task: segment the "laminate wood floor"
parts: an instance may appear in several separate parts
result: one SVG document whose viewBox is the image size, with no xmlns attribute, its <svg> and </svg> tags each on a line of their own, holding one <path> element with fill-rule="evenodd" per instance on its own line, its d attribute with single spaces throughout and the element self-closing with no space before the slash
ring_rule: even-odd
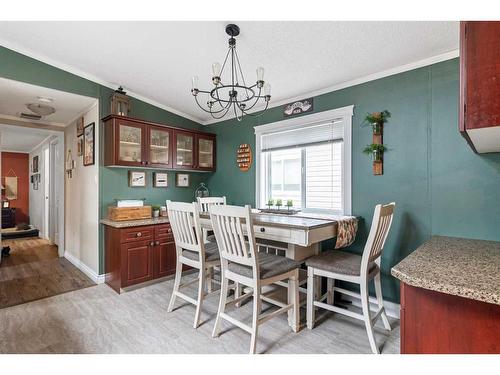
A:
<svg viewBox="0 0 500 375">
<path fill-rule="evenodd" d="M 250 335 L 223 320 L 221 337 L 214 339 L 211 335 L 218 303 L 218 294 L 207 297 L 202 316 L 202 325 L 196 330 L 192 328 L 195 307 L 178 300 L 175 310 L 170 315 L 166 312 L 174 281 L 169 280 L 119 295 L 103 284 L 0 310 L 0 353 L 201 353 L 244 354 L 249 351 Z M 298 333 L 293 333 L 287 324 L 286 313 L 261 325 L 257 349 L 259 353 L 371 353 L 363 322 L 326 311 L 318 314 L 320 321 L 313 330 L 303 329 Z M 389 318 L 394 329 L 387 333 L 378 322 L 374 334 L 382 346 L 382 353 L 399 353 L 399 321 Z M 250 322 L 252 303 L 248 303 L 238 309 L 228 310 L 229 314 Z M 186 293 L 194 297 L 194 288 L 188 287 Z"/>
<path fill-rule="evenodd" d="M 3 257 L 0 266 L 0 308 L 16 305 L 95 285 L 93 281 L 64 258 L 59 258 L 57 246 L 49 244 L 47 240 L 39 238 L 26 238 L 6 240 L 2 241 L 2 246 L 11 246 L 10 257 Z"/>
</svg>

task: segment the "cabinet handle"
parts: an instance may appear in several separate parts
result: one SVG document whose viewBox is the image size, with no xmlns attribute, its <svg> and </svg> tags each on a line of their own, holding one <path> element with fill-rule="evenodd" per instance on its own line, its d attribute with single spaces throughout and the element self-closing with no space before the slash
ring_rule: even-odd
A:
<svg viewBox="0 0 500 375">
<path fill-rule="evenodd" d="M 265 228 L 263 227 L 261 227 L 260 230 L 260 232 L 265 232 Z"/>
<path fill-rule="evenodd" d="M 137 234 L 136 232 L 136 237 L 141 237 L 142 235 L 141 231 L 140 233 L 139 231 Z"/>
<path fill-rule="evenodd" d="M 156 245 L 160 245 L 160 241 L 156 241 L 155 245 L 156 243 Z"/>
<path fill-rule="evenodd" d="M 151 247 L 154 246 L 154 245 L 155 244 L 153 240 L 150 244 Z"/>
</svg>

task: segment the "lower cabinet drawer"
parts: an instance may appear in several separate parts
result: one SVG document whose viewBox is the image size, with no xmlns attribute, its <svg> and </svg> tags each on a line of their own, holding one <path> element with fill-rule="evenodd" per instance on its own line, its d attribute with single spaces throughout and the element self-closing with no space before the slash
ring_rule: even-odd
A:
<svg viewBox="0 0 500 375">
<path fill-rule="evenodd" d="M 154 233 L 154 226 L 146 226 L 144 227 L 136 227 L 124 229 L 121 230 L 121 243 L 136 241 L 153 241 Z"/>
</svg>

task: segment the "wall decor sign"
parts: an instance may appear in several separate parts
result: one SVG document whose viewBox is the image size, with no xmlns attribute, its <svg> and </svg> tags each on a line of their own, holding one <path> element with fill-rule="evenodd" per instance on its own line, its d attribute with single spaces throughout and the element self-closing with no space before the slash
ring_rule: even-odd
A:
<svg viewBox="0 0 500 375">
<path fill-rule="evenodd" d="M 34 156 L 32 162 L 32 172 L 34 173 L 38 173 L 38 164 L 39 158 L 38 156 Z"/>
<path fill-rule="evenodd" d="M 77 137 L 79 137 L 83 135 L 84 133 L 84 118 L 82 117 L 77 120 Z"/>
<path fill-rule="evenodd" d="M 128 172 L 129 182 L 129 187 L 146 187 L 146 172 L 142 171 L 130 171 Z"/>
<path fill-rule="evenodd" d="M 283 113 L 284 117 L 288 117 L 312 111 L 313 109 L 313 98 L 307 98 L 309 99 L 305 99 L 287 104 L 283 107 Z"/>
<path fill-rule="evenodd" d="M 84 127 L 84 151 L 83 149 L 84 154 L 83 165 L 86 166 L 93 165 L 95 162 L 95 124 L 94 122 Z"/>
<path fill-rule="evenodd" d="M 189 174 L 181 173 L 177 173 L 176 176 L 176 186 L 179 187 L 189 187 L 190 185 L 190 176 Z"/>
<path fill-rule="evenodd" d="M 168 187 L 168 175 L 167 173 L 159 172 L 154 172 L 153 175 L 153 187 Z"/>
<path fill-rule="evenodd" d="M 82 135 L 77 138 L 77 156 L 83 156 L 84 143 L 84 139 L 83 135 Z"/>
<path fill-rule="evenodd" d="M 238 146 L 237 153 L 237 157 L 236 161 L 239 169 L 244 172 L 248 171 L 250 169 L 252 162 L 252 152 L 251 148 L 249 144 L 241 144 Z"/>
</svg>

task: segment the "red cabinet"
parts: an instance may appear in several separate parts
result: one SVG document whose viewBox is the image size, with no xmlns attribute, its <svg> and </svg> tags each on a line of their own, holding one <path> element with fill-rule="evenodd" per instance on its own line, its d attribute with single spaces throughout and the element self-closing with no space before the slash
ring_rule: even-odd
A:
<svg viewBox="0 0 500 375">
<path fill-rule="evenodd" d="M 104 118 L 104 166 L 123 166 L 164 169 L 177 169 L 199 171 L 215 171 L 215 134 L 193 131 L 116 115 L 111 115 Z"/>
<path fill-rule="evenodd" d="M 119 293 L 121 289 L 130 286 L 174 274 L 176 266 L 176 250 L 171 228 L 169 223 L 129 228 L 117 228 L 109 226 L 105 226 L 105 255 L 106 283 Z"/>
<path fill-rule="evenodd" d="M 500 152 L 500 22 L 478 21 L 462 21 L 460 27 L 460 108 L 459 129 L 475 152 L 481 153 L 486 152 Z"/>
</svg>

